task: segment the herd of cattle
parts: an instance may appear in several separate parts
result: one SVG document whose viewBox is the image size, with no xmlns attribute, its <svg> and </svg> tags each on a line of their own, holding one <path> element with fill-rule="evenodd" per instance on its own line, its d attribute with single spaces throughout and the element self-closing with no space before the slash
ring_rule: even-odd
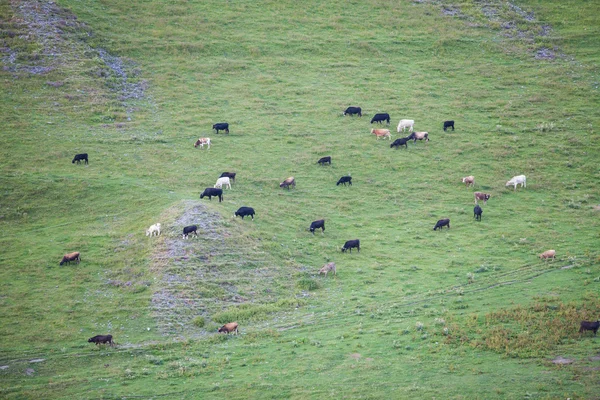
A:
<svg viewBox="0 0 600 400">
<path fill-rule="evenodd" d="M 429 142 L 429 133 L 414 131 L 415 120 L 401 119 L 398 124 L 397 129 L 398 134 L 408 129 L 410 134 L 391 143 L 390 148 L 404 146 L 408 149 L 407 143 L 412 140 L 414 144 L 418 140 Z M 223 202 L 223 187 L 231 189 L 231 183 L 235 182 L 236 172 L 223 172 L 213 187 L 206 188 L 200 195 L 201 199 L 208 197 L 211 201 L 213 196 Z M 474 210 L 474 217 L 476 221 L 481 221 L 483 210 L 477 201 L 483 201 L 484 206 L 490 198 L 490 194 L 479 192 L 474 192 L 475 205 Z M 586 330 L 592 330 L 595 336 L 600 326 L 600 320 L 596 321 L 582 321 L 578 332 L 582 333 Z M 507 181 L 506 186 L 513 186 L 515 191 L 518 185 L 526 188 L 526 175 L 518 175 Z M 341 249 L 342 253 L 356 249 L 360 253 L 360 239 L 353 239 L 345 242 Z M 240 216 L 243 220 L 245 216 L 249 216 L 254 220 L 255 212 L 252 207 L 242 206 L 234 213 L 234 217 Z M 99 344 L 114 344 L 111 335 L 98 335 L 89 339 L 88 342 Z M 230 322 L 217 329 L 219 333 L 238 333 L 238 322 Z M 376 113 L 371 120 L 371 124 L 385 122 L 389 125 L 391 120 L 389 113 Z M 80 252 L 73 252 L 64 255 L 59 265 L 74 261 L 81 262 Z M 389 129 L 371 129 L 371 134 L 375 135 L 377 139 L 384 138 L 391 140 L 391 133 Z M 308 230 L 314 235 L 315 230 L 321 229 L 323 235 L 325 230 L 325 219 L 320 219 L 312 222 Z M 317 273 L 327 275 L 328 271 L 336 275 L 336 265 L 333 261 L 324 265 Z M 157 223 L 150 226 L 146 231 L 146 236 L 159 236 L 161 232 L 161 224 Z M 183 227 L 183 239 L 187 239 L 191 234 L 198 236 L 197 225 Z M 445 218 L 437 221 L 433 229 L 442 231 L 443 226 L 450 230 L 450 218 Z M 217 123 L 212 127 L 218 135 L 221 130 L 229 135 L 229 123 Z M 289 177 L 279 184 L 280 188 L 295 188 L 296 182 L 294 177 Z M 348 107 L 342 115 L 357 115 L 362 118 L 362 109 L 358 107 Z M 209 150 L 211 143 L 210 137 L 200 138 L 193 145 L 202 148 L 206 145 Z M 82 160 L 88 165 L 88 153 L 76 154 L 72 162 L 80 164 Z M 556 250 L 547 250 L 538 256 L 542 259 L 555 259 Z M 352 185 L 352 176 L 342 176 L 335 185 Z M 462 178 L 462 182 L 468 187 L 474 187 L 475 183 L 474 175 Z M 453 120 L 443 121 L 443 130 L 447 131 L 450 127 L 454 131 L 455 125 Z M 331 156 L 325 156 L 316 161 L 320 165 L 331 164 Z"/>
</svg>

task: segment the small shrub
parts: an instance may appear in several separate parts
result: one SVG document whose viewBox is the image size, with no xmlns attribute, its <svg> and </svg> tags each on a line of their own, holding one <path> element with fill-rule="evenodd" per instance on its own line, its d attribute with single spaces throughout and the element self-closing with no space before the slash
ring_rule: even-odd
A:
<svg viewBox="0 0 600 400">
<path fill-rule="evenodd" d="M 205 323 L 205 318 L 201 316 L 198 316 L 193 319 L 192 324 L 197 327 L 200 328 L 204 327 Z"/>
<path fill-rule="evenodd" d="M 416 330 L 418 331 L 422 331 L 424 328 L 424 324 L 420 322 L 417 322 L 415 326 Z"/>
<path fill-rule="evenodd" d="M 315 290 L 319 288 L 319 286 L 318 282 L 311 278 L 305 277 L 303 278 L 302 278 L 297 282 L 297 286 L 302 289 L 305 290 L 310 291 Z"/>
</svg>

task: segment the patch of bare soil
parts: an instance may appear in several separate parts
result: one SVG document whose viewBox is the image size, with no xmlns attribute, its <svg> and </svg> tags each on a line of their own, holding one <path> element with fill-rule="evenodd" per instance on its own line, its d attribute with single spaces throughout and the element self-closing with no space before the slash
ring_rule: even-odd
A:
<svg viewBox="0 0 600 400">
<path fill-rule="evenodd" d="M 558 356 L 551 361 L 551 362 L 555 364 L 564 365 L 570 364 L 574 362 L 575 361 L 571 359 L 563 358 L 562 356 Z"/>
<path fill-rule="evenodd" d="M 196 317 L 203 317 L 208 325 L 212 314 L 242 303 L 268 302 L 277 300 L 277 293 L 289 280 L 282 276 L 282 269 L 275 267 L 272 259 L 251 239 L 245 238 L 243 232 L 227 228 L 222 216 L 210 211 L 199 202 L 187 202 L 182 205 L 182 212 L 164 233 L 166 237 L 154 255 L 153 268 L 158 277 L 155 291 L 152 297 L 152 312 L 162 333 L 166 335 L 181 335 L 192 336 L 206 334 L 206 327 L 198 327 L 193 324 Z M 182 238 L 182 228 L 191 225 L 198 225 L 198 237 Z"/>
<path fill-rule="evenodd" d="M 3 36 L 9 39 L 0 41 L 0 60 L 5 71 L 11 72 L 17 77 L 24 74 L 43 75 L 55 70 L 68 75 L 69 69 L 76 67 L 80 68 L 83 62 L 101 59 L 103 64 L 94 68 L 92 74 L 114 93 L 127 109 L 127 113 L 131 114 L 135 107 L 127 103 L 128 100 L 143 98 L 148 87 L 148 83 L 139 77 L 141 71 L 133 61 L 110 54 L 107 50 L 95 47 L 87 43 L 95 35 L 90 28 L 68 9 L 61 7 L 52 1 L 28 0 L 11 0 L 11 6 L 15 15 L 8 30 Z M 57 88 L 63 86 L 64 82 L 47 82 L 47 84 Z M 20 45 L 10 39 L 16 38 L 21 41 Z M 29 43 L 23 47 L 22 42 Z"/>
</svg>

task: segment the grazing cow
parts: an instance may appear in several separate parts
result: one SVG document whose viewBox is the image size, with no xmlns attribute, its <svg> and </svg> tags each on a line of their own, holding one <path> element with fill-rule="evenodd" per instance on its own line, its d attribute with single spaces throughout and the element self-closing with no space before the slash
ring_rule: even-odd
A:
<svg viewBox="0 0 600 400">
<path fill-rule="evenodd" d="M 474 176 L 469 176 L 462 178 L 462 182 L 466 184 L 466 187 L 473 186 L 474 186 Z"/>
<path fill-rule="evenodd" d="M 324 234 L 325 227 L 324 226 L 324 221 L 323 219 L 321 220 L 317 220 L 312 222 L 310 226 L 309 231 L 313 233 L 314 236 L 314 230 L 321 228 L 322 230 L 322 234 Z"/>
<path fill-rule="evenodd" d="M 520 176 L 515 176 L 508 181 L 505 186 L 509 186 L 514 185 L 514 189 L 516 192 L 517 185 L 521 183 L 522 187 L 526 187 L 526 176 L 524 175 L 518 175 Z"/>
<path fill-rule="evenodd" d="M 482 213 L 483 212 L 481 207 L 478 205 L 477 204 L 474 208 L 474 218 L 476 218 L 476 220 L 481 221 Z"/>
<path fill-rule="evenodd" d="M 80 252 L 71 252 L 73 253 L 68 253 L 64 255 L 59 265 L 64 265 L 65 263 L 70 264 L 71 261 L 76 261 L 78 264 L 80 261 Z"/>
<path fill-rule="evenodd" d="M 387 137 L 390 141 L 391 139 L 390 129 L 371 129 L 371 134 L 377 135 L 376 136 L 378 141 L 380 137 Z"/>
<path fill-rule="evenodd" d="M 336 185 L 338 185 L 343 184 L 345 187 L 347 182 L 351 187 L 352 185 L 352 177 L 350 176 L 342 176 L 338 181 Z"/>
<path fill-rule="evenodd" d="M 436 224 L 433 230 L 435 231 L 436 230 L 439 228 L 441 232 L 443 226 L 447 226 L 449 230 L 450 228 L 450 219 L 440 219 Z"/>
<path fill-rule="evenodd" d="M 414 120 L 403 119 L 401 120 L 400 120 L 397 128 L 397 132 L 399 133 L 407 128 L 409 129 L 409 132 L 413 130 L 414 124 Z"/>
<path fill-rule="evenodd" d="M 236 173 L 227 172 L 223 172 L 220 176 L 221 178 L 223 177 L 227 177 L 232 181 L 234 182 L 235 181 Z"/>
<path fill-rule="evenodd" d="M 72 163 L 78 162 L 76 163 L 80 164 L 82 160 L 83 160 L 85 164 L 88 164 L 88 154 L 86 153 L 83 153 L 79 154 L 75 154 L 74 159 L 73 158 Z"/>
<path fill-rule="evenodd" d="M 95 343 L 96 345 L 103 344 L 109 344 L 113 347 L 114 343 L 112 339 L 112 335 L 97 335 L 93 337 L 89 339 L 88 338 L 88 343 Z"/>
<path fill-rule="evenodd" d="M 397 148 L 403 145 L 407 148 L 407 142 L 410 140 L 409 137 L 404 137 L 406 138 L 399 138 L 394 141 L 390 146 L 390 148 L 396 147 Z"/>
<path fill-rule="evenodd" d="M 454 132 L 454 121 L 452 120 L 448 120 L 450 121 L 444 121 L 443 126 L 443 130 L 446 131 L 448 127 L 449 128 L 451 127 Z"/>
<path fill-rule="evenodd" d="M 349 248 L 351 254 L 351 252 L 352 248 L 356 248 L 359 253 L 360 251 L 360 243 L 359 239 L 354 239 L 356 240 L 352 240 L 346 241 L 344 245 L 341 250 L 342 252 L 346 252 Z"/>
<path fill-rule="evenodd" d="M 328 272 L 330 272 L 330 271 L 334 273 L 334 275 L 337 275 L 336 270 L 336 266 L 334 262 L 331 262 L 326 264 L 320 269 L 318 274 L 324 274 L 326 278 Z"/>
<path fill-rule="evenodd" d="M 234 332 L 237 336 L 238 332 L 238 323 L 236 322 L 232 322 L 224 325 L 220 328 L 218 330 L 219 333 L 225 333 L 230 334 L 228 333 Z"/>
<path fill-rule="evenodd" d="M 238 216 L 241 216 L 243 220 L 245 216 L 251 216 L 253 220 L 254 218 L 255 213 L 254 208 L 242 206 L 244 207 L 240 207 L 234 214 L 234 218 Z"/>
<path fill-rule="evenodd" d="M 479 199 L 484 201 L 484 205 L 488 203 L 487 202 L 491 196 L 490 194 L 486 194 L 481 192 L 475 192 L 474 194 L 475 204 L 478 204 Z"/>
<path fill-rule="evenodd" d="M 213 196 L 219 198 L 219 202 L 222 202 L 223 198 L 223 190 L 218 188 L 206 188 L 202 194 L 200 196 L 201 199 L 206 196 L 208 196 L 210 201 L 211 200 Z"/>
<path fill-rule="evenodd" d="M 288 188 L 289 191 L 290 187 L 291 186 L 295 188 L 296 185 L 294 177 L 289 177 L 283 181 L 280 185 L 279 184 L 280 188 Z"/>
<path fill-rule="evenodd" d="M 360 107 L 349 107 L 344 111 L 343 115 L 353 115 L 357 114 L 360 117 L 362 117 L 362 111 Z"/>
<path fill-rule="evenodd" d="M 579 332 L 581 335 L 584 331 L 589 330 L 593 331 L 595 336 L 597 335 L 597 332 L 600 327 L 600 320 L 598 320 L 594 322 L 590 321 L 581 321 L 580 326 Z"/>
<path fill-rule="evenodd" d="M 548 250 L 539 255 L 540 259 L 546 259 L 550 258 L 554 259 L 555 257 L 556 251 L 554 250 Z"/>
<path fill-rule="evenodd" d="M 223 184 L 224 185 L 230 189 L 231 189 L 231 186 L 229 177 L 220 177 L 216 182 L 216 183 L 214 186 L 214 188 L 222 188 Z"/>
<path fill-rule="evenodd" d="M 183 239 L 187 239 L 189 235 L 193 233 L 196 237 L 198 236 L 197 231 L 197 226 L 195 225 L 191 225 L 193 226 L 187 226 L 183 228 Z"/>
<path fill-rule="evenodd" d="M 421 140 L 425 139 L 426 142 L 430 141 L 429 140 L 428 136 L 428 132 L 412 132 L 411 135 L 408 136 L 409 139 L 413 139 L 415 144 L 417 140 Z"/>
<path fill-rule="evenodd" d="M 227 123 L 215 123 L 212 128 L 216 131 L 216 134 L 219 134 L 219 131 L 222 130 L 229 134 L 229 124 Z"/>
<path fill-rule="evenodd" d="M 327 156 L 323 157 L 318 160 L 318 164 L 323 165 L 327 163 L 331 165 L 331 156 Z"/>
<path fill-rule="evenodd" d="M 195 142 L 194 146 L 196 149 L 199 145 L 202 149 L 204 146 L 205 145 L 207 145 L 207 148 L 210 149 L 210 143 L 211 145 L 210 138 L 200 138 Z"/>
<path fill-rule="evenodd" d="M 159 223 L 158 223 L 151 225 L 146 231 L 146 236 L 154 236 L 156 233 L 156 236 L 159 236 L 161 232 L 161 224 Z"/>
<path fill-rule="evenodd" d="M 371 120 L 371 124 L 375 122 L 382 123 L 383 121 L 387 121 L 387 124 L 390 124 L 390 117 L 388 113 L 377 113 Z"/>
</svg>

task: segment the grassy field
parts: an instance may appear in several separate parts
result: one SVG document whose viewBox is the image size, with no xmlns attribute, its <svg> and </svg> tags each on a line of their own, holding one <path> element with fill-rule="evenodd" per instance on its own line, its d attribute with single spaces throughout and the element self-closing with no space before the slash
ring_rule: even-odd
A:
<svg viewBox="0 0 600 400">
<path fill-rule="evenodd" d="M 385 398 L 597 398 L 600 349 L 592 333 L 578 334 L 579 321 L 600 319 L 600 135 L 600 6 L 590 1 L 448 2 L 438 1 L 220 1 L 166 0 L 84 2 L 73 0 L 50 2 L 0 0 L 0 110 L 3 120 L 0 137 L 0 397 L 9 399 L 42 398 Z M 394 140 L 399 118 L 415 119 L 415 130 L 429 132 L 430 142 L 418 142 L 397 150 L 370 134 L 370 119 L 377 112 L 389 112 Z M 238 172 L 222 203 L 198 198 L 225 170 Z M 472 217 L 474 190 L 492 194 L 478 223 Z M 86 341 L 95 334 L 113 334 L 117 347 L 95 346 Z M 217 327 L 232 320 L 240 323 L 239 336 L 216 335 Z M 81 251 L 82 263 L 58 266 L 63 253 Z M 525 173 L 528 188 L 506 188 L 507 179 Z M 232 218 L 241 205 L 256 209 L 255 220 Z M 181 228 L 197 223 L 201 237 L 183 241 Z M 341 253 L 344 241 L 359 238 L 361 252 Z M 307 232 L 311 220 L 325 218 L 325 234 Z M 144 230 L 158 221 L 164 226 L 161 237 L 145 237 Z M 338 275 L 317 276 L 320 266 L 333 260 Z M 347 106 L 362 106 L 363 118 L 341 115 Z M 211 137 L 211 150 L 192 147 L 197 137 Z M 283 190 L 277 185 L 288 176 L 296 177 L 296 189 Z M 90 165 L 71 164 L 73 155 L 87 151 Z M 451 218 L 451 230 L 431 230 L 440 218 Z M 216 135 L 211 126 L 228 121 L 231 133 Z M 542 262 L 537 254 L 556 248 L 557 260 Z M 352 175 L 352 187 L 334 185 L 341 175 Z M 466 188 L 460 178 L 475 175 L 475 188 Z M 456 120 L 456 131 L 442 131 L 442 122 Z M 332 166 L 318 166 L 317 159 L 330 154 Z"/>
</svg>

